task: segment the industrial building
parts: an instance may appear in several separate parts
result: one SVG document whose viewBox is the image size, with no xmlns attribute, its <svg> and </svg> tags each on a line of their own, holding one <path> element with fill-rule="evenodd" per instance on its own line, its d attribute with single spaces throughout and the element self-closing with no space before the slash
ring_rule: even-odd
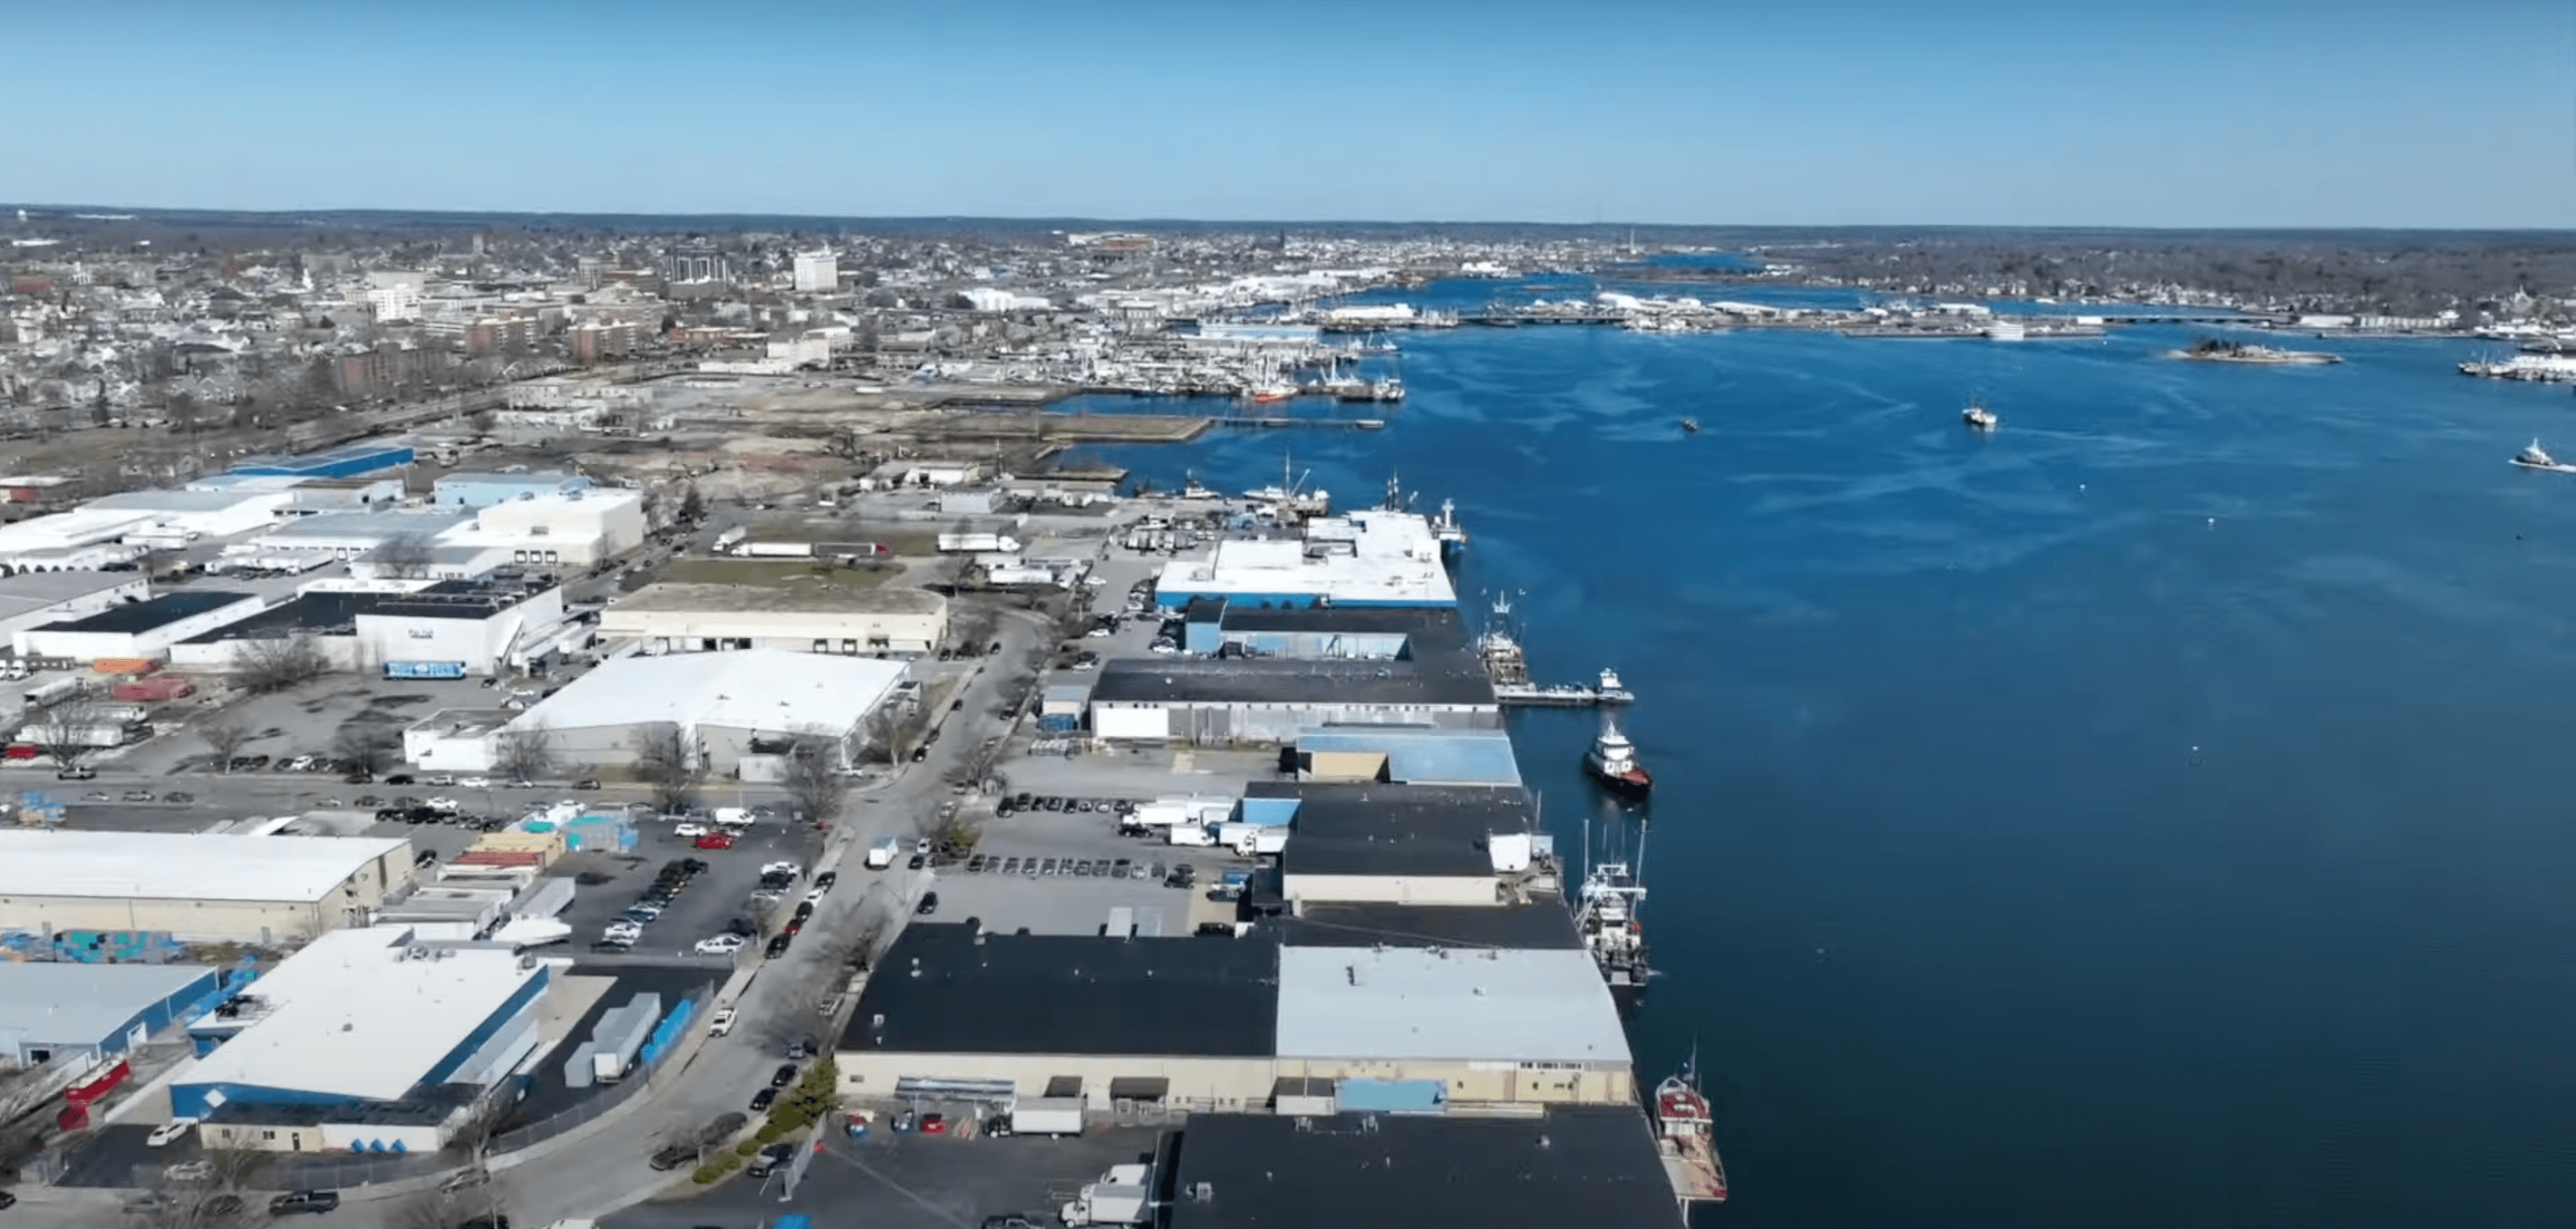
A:
<svg viewBox="0 0 2576 1229">
<path fill-rule="evenodd" d="M 309 478 L 352 478 L 408 466 L 416 460 L 414 450 L 409 446 L 357 443 L 316 453 L 297 456 L 268 456 L 248 458 L 231 466 L 229 473 L 250 476 L 285 476 Z"/>
<path fill-rule="evenodd" d="M 221 990 L 219 970 L 207 966 L 181 965 L 0 962 L 0 1066 L 31 1067 L 66 1059 L 84 1068 L 132 1050 L 169 1025 L 210 1006 Z"/>
<path fill-rule="evenodd" d="M 1283 769 L 1293 768 L 1300 781 L 1323 783 L 1380 781 L 1411 784 L 1513 787 L 1522 784 L 1508 733 L 1502 729 L 1458 731 L 1396 726 L 1338 726 L 1301 732 L 1295 740 L 1292 763 L 1283 763 Z"/>
<path fill-rule="evenodd" d="M 1201 745 L 1295 742 L 1306 731 L 1333 725 L 1394 725 L 1457 731 L 1501 729 L 1501 713 L 1489 676 L 1470 655 L 1447 653 L 1419 660 L 1222 660 L 1158 658 L 1120 659 L 1105 662 L 1090 697 L 1091 732 L 1100 739 L 1181 740 Z"/>
<path fill-rule="evenodd" d="M 0 929 L 50 933 L 69 930 L 160 932 L 188 941 L 280 944 L 362 922 L 367 913 L 410 887 L 415 872 L 409 841 L 386 838 L 93 831 L 58 829 L 0 829 Z"/>
<path fill-rule="evenodd" d="M 1634 1074 L 1617 1010 L 1591 957 L 1578 946 L 1519 951 L 1405 947 L 1283 947 L 1279 922 L 1259 923 L 1238 938 L 999 934 L 968 925 L 914 922 L 878 964 L 837 1047 L 844 1095 L 869 1101 L 924 1097 L 998 1101 L 1014 1096 L 1081 1096 L 1100 1109 L 1126 1101 L 1241 1112 L 1271 1109 L 1281 1080 L 1436 1082 L 1439 1106 L 1545 1103 L 1632 1104 Z"/>
<path fill-rule="evenodd" d="M 521 715 L 507 730 L 544 729 L 560 761 L 608 766 L 634 763 L 639 739 L 675 726 L 698 757 L 702 771 L 725 776 L 750 769 L 746 762 L 767 758 L 762 748 L 791 738 L 816 737 L 839 747 L 846 763 L 866 743 L 868 716 L 888 701 L 908 671 L 902 662 L 754 649 L 734 652 L 612 658 Z"/>
<path fill-rule="evenodd" d="M 119 605 L 80 618 L 23 629 L 12 634 L 12 646 L 19 656 L 82 660 L 121 658 L 165 659 L 178 642 L 249 618 L 264 609 L 264 601 L 252 593 L 186 588 L 138 602 Z"/>
<path fill-rule="evenodd" d="M 0 635 L 6 635 L 13 646 L 18 632 L 51 624 L 71 622 L 144 600 L 150 595 L 147 581 L 140 572 L 71 571 L 67 572 L 36 572 L 0 577 Z"/>
<path fill-rule="evenodd" d="M 766 584 L 656 583 L 620 599 L 602 612 L 598 630 L 603 639 L 639 641 L 649 654 L 751 649 L 844 654 L 932 652 L 948 632 L 948 602 L 940 595 L 909 586 L 835 583 L 829 578 L 807 574 Z M 873 582 L 874 573 L 852 573 Z"/>
<path fill-rule="evenodd" d="M 481 1091 L 500 1081 L 542 1044 L 538 1017 L 553 967 L 500 945 L 423 941 L 407 926 L 380 926 L 339 931 L 318 939 L 192 1022 L 188 1028 L 203 1056 L 169 1086 L 174 1113 L 200 1119 L 209 1145 L 283 1151 L 433 1151 L 447 1143 Z"/>
<path fill-rule="evenodd" d="M 1409 513 L 1366 510 L 1307 522 L 1303 539 L 1236 539 L 1219 542 L 1205 559 L 1176 560 L 1162 569 L 1157 582 L 1157 603 L 1175 611 L 1199 597 L 1217 597 L 1239 606 L 1308 607 L 1312 606 L 1453 607 L 1457 597 L 1436 535 L 1425 518 Z"/>
<path fill-rule="evenodd" d="M 1393 659 L 1463 651 L 1471 644 L 1460 615 L 1451 607 L 1419 608 L 1323 606 L 1288 607 L 1251 605 L 1221 597 L 1198 597 L 1183 606 L 1183 651 L 1194 655 L 1309 659 L 1332 658 Z"/>
<path fill-rule="evenodd" d="M 1554 1105 L 1538 1116 L 1448 1117 L 1415 1113 L 1326 1112 L 1301 1116 L 1192 1114 L 1166 1151 L 1168 1201 L 1157 1223 L 1169 1229 L 1270 1229 L 1277 1226 L 1332 1226 L 1336 1229 L 1416 1229 L 1437 1225 L 1535 1225 L 1673 1229 L 1683 1223 L 1650 1126 L 1634 1107 Z"/>
<path fill-rule="evenodd" d="M 1292 901 L 1440 905 L 1493 905 L 1525 893 L 1553 855 L 1552 839 L 1540 832 L 1527 794 L 1516 788 L 1254 782 L 1246 786 L 1244 813 L 1251 815 L 1268 799 L 1293 800 L 1292 837 L 1281 854 L 1282 892 Z"/>
<path fill-rule="evenodd" d="M 958 924 L 915 921 L 879 962 L 839 1043 L 836 1061 L 845 1096 L 879 1100 L 914 1094 L 1085 1097 L 1096 1107 L 1129 1100 L 1256 1110 L 1266 1106 L 1274 1074 L 1279 942 L 1265 933 L 1227 941 L 1194 938 L 1108 939 L 1079 935 L 1005 935 Z"/>
<path fill-rule="evenodd" d="M 586 476 L 562 472 L 484 473 L 455 472 L 442 476 L 433 484 L 432 502 L 442 507 L 480 508 L 527 496 L 552 496 L 590 489 L 593 484 Z"/>
<path fill-rule="evenodd" d="M 527 588 L 455 581 L 409 582 L 405 587 L 385 590 L 310 590 L 250 618 L 193 637 L 171 647 L 169 659 L 174 667 L 218 671 L 234 669 L 249 647 L 291 636 L 307 636 L 338 668 L 403 677 L 481 677 L 525 669 L 551 655 L 587 645 L 589 626 L 568 622 L 560 587 Z"/>
<path fill-rule="evenodd" d="M 395 578 L 424 577 L 444 579 L 487 575 L 504 566 L 586 567 L 640 545 L 646 532 L 641 495 L 634 491 L 590 488 L 546 495 L 526 494 L 475 509 L 449 505 L 434 509 L 320 514 L 286 522 L 228 550 L 232 556 L 254 562 L 267 557 L 285 561 L 317 558 L 349 562 L 353 575 Z M 391 544 L 400 544 L 404 558 L 388 559 L 378 553 Z"/>
</svg>

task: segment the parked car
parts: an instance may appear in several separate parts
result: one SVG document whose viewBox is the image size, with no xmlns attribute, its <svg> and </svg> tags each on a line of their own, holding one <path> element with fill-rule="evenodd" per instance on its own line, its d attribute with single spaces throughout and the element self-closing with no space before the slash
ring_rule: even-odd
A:
<svg viewBox="0 0 2576 1229">
<path fill-rule="evenodd" d="M 156 796 L 153 791 L 146 789 L 136 789 L 123 792 L 121 801 L 128 803 L 149 803 L 156 801 Z"/>
<path fill-rule="evenodd" d="M 598 779 L 586 778 L 571 783 L 571 788 L 577 791 L 594 791 L 602 788 L 601 783 Z"/>
<path fill-rule="evenodd" d="M 450 787 L 457 784 L 456 778 L 450 774 L 435 774 L 423 779 L 423 784 L 433 787 Z"/>
<path fill-rule="evenodd" d="M 701 837 L 709 834 L 711 829 L 704 825 L 686 822 L 675 825 L 673 832 L 676 836 L 688 838 Z"/>
<path fill-rule="evenodd" d="M 174 1182 L 205 1181 L 213 1176 L 213 1162 L 206 1160 L 196 1160 L 173 1164 L 164 1168 L 163 1175 L 166 1180 Z"/>
<path fill-rule="evenodd" d="M 94 768 L 86 766 L 73 766 L 58 770 L 57 775 L 58 780 L 90 780 L 95 778 L 97 773 Z"/>
<path fill-rule="evenodd" d="M 300 1213 L 323 1214 L 334 1210 L 340 1205 L 340 1195 L 335 1191 L 323 1190 L 319 1191 L 299 1191 L 277 1196 L 270 1201 L 269 1210 L 273 1217 Z"/>
<path fill-rule="evenodd" d="M 916 853 L 910 856 L 907 863 L 908 869 L 919 870 L 925 867 L 927 859 L 925 854 Z"/>
<path fill-rule="evenodd" d="M 183 1136 L 197 1124 L 195 1119 L 182 1117 L 156 1128 L 147 1135 L 145 1142 L 149 1147 L 162 1147 Z"/>
<path fill-rule="evenodd" d="M 737 1018 L 737 1009 L 729 1006 L 717 1010 L 710 1018 L 709 1033 L 710 1037 L 720 1037 L 729 1034 Z"/>
<path fill-rule="evenodd" d="M 828 891 L 837 883 L 837 871 L 826 871 L 816 876 L 814 884 L 815 891 Z"/>
<path fill-rule="evenodd" d="M 762 1088 L 755 1093 L 749 1104 L 750 1111 L 756 1114 L 766 1112 L 778 1097 L 778 1091 L 774 1088 Z"/>
<path fill-rule="evenodd" d="M 781 934 L 772 938 L 765 947 L 764 958 L 769 959 L 776 959 L 785 953 L 789 948 L 792 942 L 792 935 Z"/>
<path fill-rule="evenodd" d="M 383 783 L 392 786 L 407 786 L 415 784 L 415 779 L 412 774 L 402 773 L 397 773 L 383 777 Z"/>
<path fill-rule="evenodd" d="M 487 789 L 492 787 L 493 783 L 490 778 L 481 776 L 469 776 L 459 779 L 456 783 L 460 788 L 477 789 Z"/>
<path fill-rule="evenodd" d="M 163 795 L 163 802 L 180 804 L 191 803 L 195 800 L 193 794 L 183 791 L 171 791 Z"/>
<path fill-rule="evenodd" d="M 730 849 L 735 842 L 731 836 L 721 833 L 710 833 L 699 837 L 693 843 L 695 848 L 715 850 Z"/>
<path fill-rule="evenodd" d="M 699 1149 L 690 1146 L 672 1145 L 653 1154 L 648 1163 L 652 1169 L 658 1172 L 667 1171 L 695 1161 L 699 1155 Z"/>
<path fill-rule="evenodd" d="M 944 1114 L 934 1112 L 922 1115 L 919 1125 L 919 1132 L 924 1135 L 940 1135 L 946 1132 L 946 1122 Z"/>
<path fill-rule="evenodd" d="M 737 952 L 746 945 L 746 941 L 742 936 L 731 934 L 722 934 L 699 941 L 695 946 L 697 954 L 714 955 L 730 955 Z"/>
<path fill-rule="evenodd" d="M 917 905 L 915 911 L 917 916 L 930 916 L 935 913 L 939 903 L 939 898 L 937 892 L 930 892 L 925 894 Z"/>
</svg>

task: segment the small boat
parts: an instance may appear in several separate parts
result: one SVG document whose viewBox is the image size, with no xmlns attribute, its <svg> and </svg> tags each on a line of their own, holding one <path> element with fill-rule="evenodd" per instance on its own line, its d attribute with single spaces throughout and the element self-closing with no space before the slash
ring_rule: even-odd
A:
<svg viewBox="0 0 2576 1229">
<path fill-rule="evenodd" d="M 1273 404 L 1289 400 L 1298 395 L 1299 390 L 1294 385 L 1278 384 L 1272 384 L 1255 387 L 1249 393 L 1249 400 L 1255 404 Z"/>
<path fill-rule="evenodd" d="M 1702 430 L 1696 417 L 1686 417 L 1681 419 L 1680 426 L 1685 434 L 1695 434 Z"/>
<path fill-rule="evenodd" d="M 1999 423 L 1999 417 L 1978 401 L 1972 400 L 1963 411 L 1963 422 L 1971 429 L 1981 431 L 1993 430 Z"/>
<path fill-rule="evenodd" d="M 1658 1147 L 1675 1189 L 1691 1201 L 1724 1202 L 1728 1194 L 1724 1170 L 1713 1140 L 1713 1114 L 1700 1085 L 1694 1054 L 1679 1072 L 1663 1080 L 1655 1089 L 1650 1111 L 1655 1123 Z"/>
<path fill-rule="evenodd" d="M 1651 776 L 1636 759 L 1633 744 L 1618 728 L 1615 721 L 1604 720 L 1602 731 L 1584 757 L 1584 768 L 1600 785 L 1612 793 L 1625 797 L 1642 799 L 1651 792 L 1653 782 Z"/>
<path fill-rule="evenodd" d="M 1634 700 L 1633 693 L 1624 687 L 1621 677 L 1613 668 L 1603 668 L 1599 673 L 1599 683 L 1596 694 L 1599 703 L 1605 705 L 1627 704 Z"/>
<path fill-rule="evenodd" d="M 2536 437 L 2532 443 L 2512 458 L 2512 463 L 2522 467 L 2562 473 L 2576 473 L 2576 466 L 2559 462 L 2543 449 Z"/>
</svg>

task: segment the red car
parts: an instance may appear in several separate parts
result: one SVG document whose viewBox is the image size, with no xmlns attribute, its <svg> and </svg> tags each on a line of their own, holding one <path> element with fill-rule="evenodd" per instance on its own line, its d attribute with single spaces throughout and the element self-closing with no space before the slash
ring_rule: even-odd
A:
<svg viewBox="0 0 2576 1229">
<path fill-rule="evenodd" d="M 700 849 L 721 850 L 730 848 L 734 843 L 734 837 L 723 833 L 711 833 L 697 838 L 694 842 L 694 847 Z"/>
<path fill-rule="evenodd" d="M 924 1135 L 940 1135 L 945 1133 L 946 1125 L 944 1115 L 936 1113 L 922 1115 L 919 1125 L 919 1132 Z"/>
</svg>

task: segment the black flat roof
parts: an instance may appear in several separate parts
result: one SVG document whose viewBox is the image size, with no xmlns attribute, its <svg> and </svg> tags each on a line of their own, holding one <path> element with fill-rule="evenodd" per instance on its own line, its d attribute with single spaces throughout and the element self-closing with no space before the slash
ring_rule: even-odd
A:
<svg viewBox="0 0 2576 1229">
<path fill-rule="evenodd" d="M 1407 637 L 1408 655 L 1416 658 L 1466 649 L 1470 642 L 1463 620 L 1455 608 L 1321 607 L 1273 608 L 1226 606 L 1219 620 L 1221 629 L 1250 632 L 1402 634 Z M 1194 599 L 1189 609 L 1195 617 L 1199 602 L 1213 599 Z"/>
<path fill-rule="evenodd" d="M 1198 937 L 1140 938 L 982 933 L 961 923 L 913 922 L 875 966 L 839 1044 L 842 1050 L 911 1053 L 1117 1055 L 1265 1057 L 1275 1054 L 1279 943 L 1275 931 L 1260 930 L 1241 938 Z"/>
<path fill-rule="evenodd" d="M 316 591 L 304 593 L 252 617 L 191 638 L 189 643 L 262 638 L 290 632 L 352 629 L 356 618 L 362 615 L 480 620 L 518 604 L 526 598 L 517 587 L 491 587 L 464 581 L 443 581 L 418 591 L 404 593 Z"/>
<path fill-rule="evenodd" d="M 1463 947 L 1520 950 L 1571 950 L 1582 945 L 1571 913 L 1562 900 L 1546 898 L 1523 904 L 1488 906 L 1414 906 L 1374 903 L 1309 903 L 1284 920 L 1288 947 Z"/>
<path fill-rule="evenodd" d="M 191 589 L 161 595 L 142 602 L 120 605 L 80 619 L 46 625 L 34 630 L 68 632 L 141 632 L 164 626 L 172 622 L 212 611 L 243 601 L 255 600 L 254 594 L 232 591 Z"/>
<path fill-rule="evenodd" d="M 1541 1119 L 1343 1114 L 1329 1117 L 1193 1114 L 1186 1120 L 1175 1146 L 1168 1229 L 1421 1229 L 1425 1226 L 1584 1226 L 1588 1229 L 1681 1228 L 1683 1221 L 1643 1110 L 1632 1106 L 1553 1107 Z"/>
<path fill-rule="evenodd" d="M 1479 663 L 1464 653 L 1446 653 L 1418 659 L 1376 660 L 1322 659 L 1231 659 L 1119 658 L 1104 663 L 1091 697 L 1094 702 L 1253 703 L 1345 703 L 1495 706 L 1492 684 Z"/>
<path fill-rule="evenodd" d="M 1537 825 L 1525 792 L 1519 787 L 1405 785 L 1374 782 L 1330 784 L 1258 781 L 1246 785 L 1245 797 L 1300 798 L 1281 864 L 1287 874 L 1476 876 L 1493 874 L 1486 838 L 1495 833 L 1534 831 Z"/>
</svg>

